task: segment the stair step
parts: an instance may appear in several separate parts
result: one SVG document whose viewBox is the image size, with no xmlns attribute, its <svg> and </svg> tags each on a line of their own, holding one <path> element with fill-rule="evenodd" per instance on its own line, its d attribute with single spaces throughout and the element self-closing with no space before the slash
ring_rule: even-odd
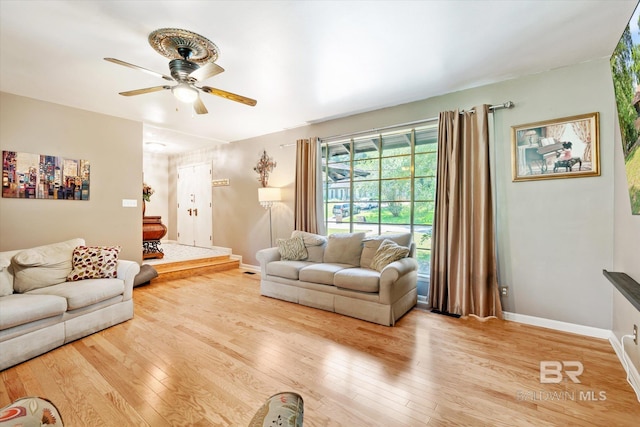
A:
<svg viewBox="0 0 640 427">
<path fill-rule="evenodd" d="M 192 276 L 239 268 L 239 260 L 233 260 L 227 255 L 221 256 L 181 261 L 158 264 L 152 265 L 158 273 L 158 277 L 153 279 L 153 282 L 164 280 L 177 279 Z"/>
</svg>

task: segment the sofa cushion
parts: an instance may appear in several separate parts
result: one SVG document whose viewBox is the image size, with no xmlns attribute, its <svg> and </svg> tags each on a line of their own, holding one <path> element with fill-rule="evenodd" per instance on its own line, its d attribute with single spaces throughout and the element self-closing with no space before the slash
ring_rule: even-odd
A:
<svg viewBox="0 0 640 427">
<path fill-rule="evenodd" d="M 271 262 L 266 265 L 266 269 L 267 275 L 275 276 L 295 280 L 299 280 L 299 271 L 303 268 L 311 264 L 311 263 L 304 261 L 287 261 L 275 261 Z"/>
<path fill-rule="evenodd" d="M 303 239 L 297 236 L 286 239 L 277 239 L 276 243 L 282 260 L 305 260 L 308 255 Z"/>
<path fill-rule="evenodd" d="M 11 263 L 11 258 L 0 253 L 0 297 L 13 294 L 13 278 L 9 271 L 9 267 Z"/>
<path fill-rule="evenodd" d="M 73 310 L 91 305 L 106 300 L 124 293 L 124 281 L 120 279 L 88 279 L 78 282 L 67 282 L 60 284 L 34 290 L 27 293 L 27 295 L 53 295 L 67 299 L 68 310 Z"/>
<path fill-rule="evenodd" d="M 334 274 L 337 272 L 346 268 L 350 268 L 353 266 L 346 264 L 316 263 L 302 268 L 299 273 L 299 280 L 307 282 L 330 285 L 334 285 Z"/>
<path fill-rule="evenodd" d="M 292 233 L 291 237 L 302 237 L 304 243 L 308 254 L 307 261 L 316 262 L 320 263 L 323 262 L 324 252 L 327 241 L 327 238 L 324 236 L 303 231 L 295 230 Z"/>
<path fill-rule="evenodd" d="M 120 246 L 78 246 L 73 250 L 72 263 L 73 270 L 67 276 L 67 281 L 75 281 L 89 279 L 112 278 L 116 278 L 117 274 L 117 267 L 118 255 L 120 251 Z"/>
<path fill-rule="evenodd" d="M 74 248 L 80 245 L 84 245 L 84 240 L 79 238 L 53 244 L 36 247 L 22 251 L 14 255 L 13 259 L 14 269 L 14 290 L 17 292 L 26 292 L 35 289 L 65 282 L 68 275 L 72 268 L 72 255 Z"/>
<path fill-rule="evenodd" d="M 372 293 L 377 293 L 379 290 L 379 285 L 380 273 L 374 270 L 363 268 L 349 268 L 335 272 L 334 279 L 334 285 L 340 288 Z"/>
<path fill-rule="evenodd" d="M 362 241 L 365 235 L 364 231 L 356 233 L 337 233 L 329 236 L 327 245 L 325 249 L 323 262 L 328 263 L 347 264 L 351 266 L 359 266 L 362 250 Z"/>
<path fill-rule="evenodd" d="M 58 296 L 47 295 L 12 294 L 0 298 L 0 331 L 39 320 L 64 314 L 67 308 L 67 303 L 65 299 Z"/>
<path fill-rule="evenodd" d="M 409 251 L 408 247 L 401 246 L 391 240 L 385 239 L 380 245 L 374 257 L 371 262 L 371 268 L 375 270 L 380 271 L 389 264 L 400 259 L 404 258 L 408 255 Z"/>
<path fill-rule="evenodd" d="M 395 234 L 388 234 L 366 237 L 363 242 L 363 248 L 360 260 L 360 267 L 367 268 L 371 268 L 371 262 L 383 240 L 388 239 L 393 241 L 402 246 L 409 247 L 411 244 L 412 237 L 411 233 L 399 233 Z"/>
</svg>

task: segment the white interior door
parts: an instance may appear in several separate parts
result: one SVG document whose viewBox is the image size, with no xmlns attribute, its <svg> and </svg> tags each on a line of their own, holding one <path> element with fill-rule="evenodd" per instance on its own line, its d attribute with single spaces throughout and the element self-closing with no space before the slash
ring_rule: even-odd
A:
<svg viewBox="0 0 640 427">
<path fill-rule="evenodd" d="M 178 204 L 177 229 L 178 243 L 191 246 L 208 247 L 212 246 L 212 200 L 211 181 L 212 173 L 210 164 L 198 164 L 178 168 L 177 195 Z"/>
</svg>

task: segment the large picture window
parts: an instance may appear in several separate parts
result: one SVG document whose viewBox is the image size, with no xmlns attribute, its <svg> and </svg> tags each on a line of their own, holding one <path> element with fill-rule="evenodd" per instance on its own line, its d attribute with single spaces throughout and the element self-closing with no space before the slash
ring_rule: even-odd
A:
<svg viewBox="0 0 640 427">
<path fill-rule="evenodd" d="M 431 241 L 435 203 L 437 156 L 437 119 L 418 127 L 393 130 L 383 133 L 374 133 L 321 142 L 322 154 L 324 210 L 327 234 L 343 232 L 364 232 L 368 235 L 411 231 L 416 247 L 416 254 L 419 266 L 418 294 L 427 296 L 431 254 Z"/>
</svg>

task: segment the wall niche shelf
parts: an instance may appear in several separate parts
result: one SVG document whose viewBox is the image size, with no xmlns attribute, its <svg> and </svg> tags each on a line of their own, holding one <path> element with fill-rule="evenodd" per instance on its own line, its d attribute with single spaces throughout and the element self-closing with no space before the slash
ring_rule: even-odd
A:
<svg viewBox="0 0 640 427">
<path fill-rule="evenodd" d="M 625 297 L 639 312 L 640 310 L 640 283 L 637 282 L 625 273 L 619 272 L 610 272 L 606 270 L 602 270 L 604 275 Z"/>
</svg>

